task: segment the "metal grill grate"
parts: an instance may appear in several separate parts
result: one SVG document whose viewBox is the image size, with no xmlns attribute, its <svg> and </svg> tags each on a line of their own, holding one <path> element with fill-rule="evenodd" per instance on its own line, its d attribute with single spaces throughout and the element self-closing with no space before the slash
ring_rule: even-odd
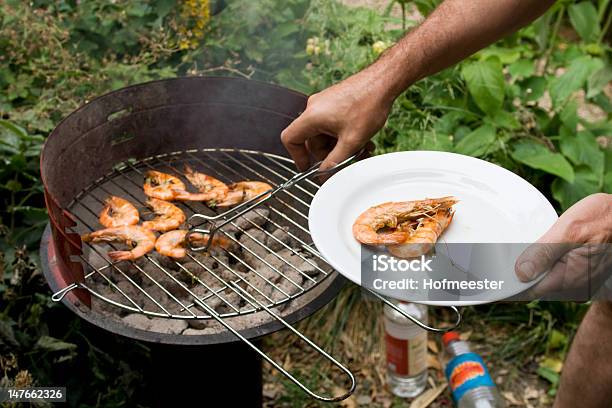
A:
<svg viewBox="0 0 612 408">
<path fill-rule="evenodd" d="M 86 266 L 85 286 L 97 298 L 123 309 L 151 316 L 185 319 L 211 319 L 213 315 L 200 302 L 206 303 L 212 310 L 222 310 L 216 316 L 227 317 L 245 314 L 281 305 L 306 292 L 328 276 L 333 270 L 311 246 L 307 225 L 307 211 L 318 185 L 311 180 L 305 179 L 244 216 L 231 222 L 217 233 L 237 244 L 235 248 L 225 252 L 212 251 L 207 255 L 188 253 L 187 262 L 169 261 L 151 253 L 134 262 L 110 263 L 102 246 L 87 244 L 81 259 Z M 113 172 L 97 180 L 76 197 L 69 208 L 80 223 L 74 230 L 81 234 L 101 228 L 97 218 L 107 196 L 119 195 L 144 208 L 146 199 L 142 189 L 145 171 L 153 169 L 172 174 L 180 174 L 185 164 L 228 183 L 244 180 L 256 180 L 265 181 L 274 186 L 282 183 L 296 174 L 290 167 L 291 161 L 279 156 L 253 151 L 226 149 L 202 149 L 159 155 L 137 162 L 120 163 Z M 176 203 L 189 216 L 193 214 L 217 215 L 215 211 L 198 202 Z M 99 290 L 101 281 L 109 291 Z M 159 293 L 170 302 L 160 302 Z"/>
</svg>

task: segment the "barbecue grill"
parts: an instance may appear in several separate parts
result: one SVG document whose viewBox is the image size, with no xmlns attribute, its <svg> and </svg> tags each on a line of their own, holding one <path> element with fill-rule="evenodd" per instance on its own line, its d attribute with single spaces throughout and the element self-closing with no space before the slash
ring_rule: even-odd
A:
<svg viewBox="0 0 612 408">
<path fill-rule="evenodd" d="M 213 358 L 221 364 L 222 359 L 217 350 L 207 354 L 202 345 L 223 345 L 223 353 L 248 359 L 249 373 L 257 372 L 262 357 L 311 396 L 323 401 L 336 401 L 348 397 L 355 389 L 355 379 L 349 370 L 291 326 L 329 302 L 343 286 L 344 280 L 329 266 L 312 245 L 307 225 L 309 203 L 319 187 L 315 178 L 300 177 L 279 141 L 278 134 L 305 108 L 306 96 L 290 90 L 250 80 L 230 78 L 194 77 L 151 82 L 122 89 L 93 100 L 64 119 L 50 135 L 41 154 L 41 172 L 50 221 L 41 248 L 45 276 L 54 294 L 52 298 L 63 303 L 94 327 L 156 346 L 163 364 L 184 364 L 202 358 L 207 366 Z M 109 248 L 83 243 L 79 235 L 101 228 L 97 218 L 107 196 L 118 195 L 143 208 L 146 200 L 142 189 L 145 172 L 153 169 L 179 176 L 185 164 L 228 183 L 244 180 L 260 180 L 278 188 L 278 192 L 242 214 L 221 211 L 196 202 L 178 204 L 191 219 L 219 219 L 224 226 L 213 231 L 235 244 L 227 251 L 190 252 L 184 260 L 173 260 L 151 253 L 136 261 L 112 263 L 105 254 Z M 321 396 L 309 389 L 261 350 L 256 339 L 281 328 L 289 329 L 344 375 L 345 393 L 335 396 Z M 224 395 L 250 402 L 259 401 L 257 385 L 253 392 Z M 181 385 L 191 387 L 189 380 L 183 379 Z M 261 378 L 255 378 L 250 382 L 261 385 Z M 238 339 L 242 344 L 231 346 Z"/>
</svg>

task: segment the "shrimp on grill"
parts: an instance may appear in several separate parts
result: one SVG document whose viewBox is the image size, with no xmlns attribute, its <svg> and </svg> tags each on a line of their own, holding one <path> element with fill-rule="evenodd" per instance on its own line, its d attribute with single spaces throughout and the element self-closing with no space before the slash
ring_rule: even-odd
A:
<svg viewBox="0 0 612 408">
<path fill-rule="evenodd" d="M 99 243 L 110 242 L 122 242 L 134 247 L 130 250 L 120 251 L 110 251 L 108 254 L 112 261 L 134 260 L 143 256 L 154 249 L 156 239 L 156 235 L 150 230 L 138 225 L 130 225 L 103 229 L 87 234 L 82 235 L 81 239 L 85 242 Z"/>
<path fill-rule="evenodd" d="M 229 186 L 229 192 L 223 201 L 215 203 L 219 207 L 226 207 L 239 204 L 242 202 L 250 200 L 263 193 L 272 189 L 271 185 L 267 183 L 258 181 L 243 181 L 234 183 Z"/>
<path fill-rule="evenodd" d="M 183 188 L 182 191 L 175 188 L 175 199 L 182 201 L 203 201 L 215 203 L 224 199 L 229 191 L 229 187 L 221 181 L 211 176 L 195 171 L 190 167 L 186 165 L 185 168 L 185 177 L 198 189 L 199 193 L 190 193 Z"/>
<path fill-rule="evenodd" d="M 426 216 L 431 217 L 439 211 L 448 209 L 458 202 L 456 197 L 449 196 L 440 198 L 400 202 L 388 202 L 370 208 L 362 213 L 355 221 L 352 228 L 355 239 L 364 244 L 373 245 L 392 245 L 405 243 L 410 237 L 410 233 L 408 229 L 397 228 L 406 222 L 415 221 Z"/>
<path fill-rule="evenodd" d="M 168 201 L 174 200 L 177 193 L 177 191 L 185 191 L 185 185 L 179 178 L 169 174 L 153 170 L 149 170 L 145 175 L 144 190 L 145 194 L 150 197 Z"/>
<path fill-rule="evenodd" d="M 155 244 L 155 248 L 157 252 L 163 255 L 174 258 L 184 258 L 187 254 L 186 241 L 187 230 L 174 230 L 165 233 L 160 236 Z M 213 239 L 212 246 L 220 247 L 224 249 L 230 249 L 234 244 L 228 239 L 216 236 Z M 208 235 L 198 233 L 190 234 L 190 240 L 192 243 L 196 243 L 202 246 L 207 244 L 209 239 Z"/>
<path fill-rule="evenodd" d="M 114 196 L 110 196 L 105 201 L 105 205 L 100 213 L 99 218 L 100 223 L 107 228 L 131 225 L 136 225 L 139 221 L 139 214 L 137 208 L 128 201 L 120 197 Z"/>
<path fill-rule="evenodd" d="M 411 258 L 420 256 L 429 252 L 434 245 L 441 234 L 450 224 L 455 214 L 451 207 L 437 211 L 432 215 L 427 214 L 415 221 L 403 224 L 398 227 L 398 230 L 408 232 L 408 238 L 401 244 L 387 246 L 388 251 L 393 255 L 400 258 Z"/>
<path fill-rule="evenodd" d="M 152 210 L 156 217 L 151 220 L 143 222 L 142 225 L 145 228 L 156 231 L 164 232 L 176 229 L 187 219 L 183 211 L 178 207 L 172 203 L 154 198 L 149 198 L 146 203 L 148 207 Z"/>
</svg>

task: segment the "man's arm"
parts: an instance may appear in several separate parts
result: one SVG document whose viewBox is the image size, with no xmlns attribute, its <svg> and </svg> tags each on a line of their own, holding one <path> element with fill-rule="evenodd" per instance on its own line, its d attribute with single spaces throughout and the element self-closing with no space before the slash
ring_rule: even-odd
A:
<svg viewBox="0 0 612 408">
<path fill-rule="evenodd" d="M 300 169 L 305 169 L 309 163 L 308 152 L 312 153 L 319 160 L 325 159 L 322 168 L 326 169 L 342 161 L 361 148 L 384 124 L 394 99 L 414 82 L 454 64 L 475 52 L 534 20 L 553 4 L 555 0 L 445 0 L 420 26 L 410 32 L 394 46 L 388 50 L 373 64 L 362 71 L 327 89 L 310 97 L 305 112 L 283 131 L 281 138 L 286 147 Z"/>
</svg>

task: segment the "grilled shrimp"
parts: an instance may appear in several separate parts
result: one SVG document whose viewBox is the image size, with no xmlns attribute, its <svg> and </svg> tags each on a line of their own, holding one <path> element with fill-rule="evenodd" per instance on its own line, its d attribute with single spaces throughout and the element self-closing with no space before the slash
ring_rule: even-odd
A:
<svg viewBox="0 0 612 408">
<path fill-rule="evenodd" d="M 186 219 L 184 212 L 178 207 L 172 203 L 154 198 L 149 198 L 146 203 L 149 208 L 156 214 L 156 217 L 151 220 L 143 222 L 142 226 L 148 229 L 163 232 L 173 230 L 179 227 Z"/>
<path fill-rule="evenodd" d="M 183 201 L 198 201 L 217 202 L 223 200 L 229 192 L 229 187 L 221 181 L 211 176 L 195 171 L 190 167 L 186 165 L 185 168 L 185 177 L 198 189 L 199 193 L 190 193 L 183 188 L 183 190 L 175 189 L 175 199 Z"/>
<path fill-rule="evenodd" d="M 108 228 L 130 225 L 136 225 L 139 221 L 139 214 L 137 208 L 128 201 L 120 197 L 112 196 L 105 199 L 105 205 L 99 216 L 99 220 L 102 225 Z"/>
<path fill-rule="evenodd" d="M 146 173 L 144 185 L 144 191 L 147 196 L 168 201 L 174 200 L 177 194 L 176 190 L 181 191 L 185 191 L 185 184 L 178 178 L 172 175 L 157 171 L 151 170 Z"/>
<path fill-rule="evenodd" d="M 387 248 L 392 255 L 402 258 L 410 258 L 420 256 L 430 251 L 443 231 L 450 225 L 454 215 L 454 211 L 450 208 L 439 210 L 432 216 L 427 214 L 423 217 L 414 222 L 406 223 L 399 226 L 398 230 L 408 232 L 409 236 L 404 243 L 397 245 L 388 245 Z"/>
<path fill-rule="evenodd" d="M 264 182 L 256 181 L 242 181 L 240 182 L 234 183 L 229 186 L 229 192 L 224 200 L 216 203 L 217 206 L 222 207 L 226 207 L 239 204 L 244 201 L 248 201 L 261 194 L 272 189 L 272 186 Z"/>
<path fill-rule="evenodd" d="M 155 245 L 157 252 L 163 255 L 174 258 L 184 258 L 187 254 L 186 243 L 186 238 L 187 230 L 174 230 L 165 233 L 159 237 Z M 215 236 L 213 239 L 212 245 L 227 249 L 228 249 L 232 246 L 232 242 L 226 238 Z M 210 236 L 198 233 L 195 233 L 190 236 L 190 241 L 203 246 L 207 244 L 209 237 Z"/>
<path fill-rule="evenodd" d="M 362 213 L 356 220 L 353 225 L 353 234 L 355 238 L 363 244 L 376 245 L 389 245 L 405 243 L 409 238 L 409 231 L 397 228 L 400 224 L 419 219 L 426 215 L 432 216 L 438 211 L 450 208 L 459 201 L 456 197 L 449 196 L 442 198 L 400 202 L 388 202 L 370 208 Z"/>
<path fill-rule="evenodd" d="M 114 261 L 129 260 L 133 260 L 143 256 L 154 248 L 156 239 L 156 235 L 150 230 L 138 225 L 130 225 L 103 229 L 87 234 L 82 235 L 81 239 L 85 242 L 99 243 L 102 242 L 123 242 L 131 246 L 135 246 L 130 251 L 112 251 L 108 252 L 108 256 Z"/>
</svg>

